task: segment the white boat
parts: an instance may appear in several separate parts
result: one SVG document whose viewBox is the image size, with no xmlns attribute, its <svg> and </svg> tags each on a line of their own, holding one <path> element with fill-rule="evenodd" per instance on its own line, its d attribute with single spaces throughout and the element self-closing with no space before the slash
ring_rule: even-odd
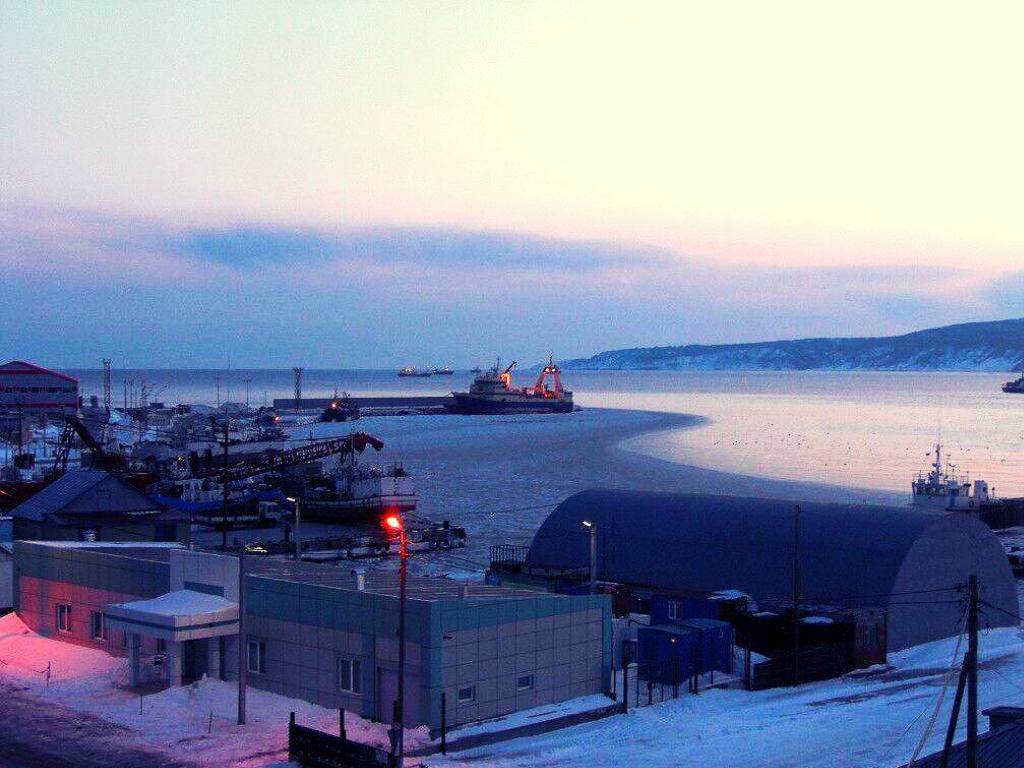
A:
<svg viewBox="0 0 1024 768">
<path fill-rule="evenodd" d="M 945 469 L 942 464 L 941 445 L 936 444 L 931 469 L 926 476 L 920 473 L 912 482 L 911 506 L 941 510 L 979 510 L 983 505 L 994 501 L 994 488 L 990 490 L 985 480 L 970 481 L 969 476 L 958 477 L 955 473 L 955 466 L 948 462 Z"/>
<path fill-rule="evenodd" d="M 302 513 L 314 517 L 327 520 L 369 520 L 379 518 L 386 514 L 409 512 L 416 508 L 417 498 L 413 480 L 399 463 L 360 466 L 352 452 L 347 460 L 342 461 L 337 473 L 328 478 L 328 485 L 307 489 L 303 496 Z"/>
</svg>

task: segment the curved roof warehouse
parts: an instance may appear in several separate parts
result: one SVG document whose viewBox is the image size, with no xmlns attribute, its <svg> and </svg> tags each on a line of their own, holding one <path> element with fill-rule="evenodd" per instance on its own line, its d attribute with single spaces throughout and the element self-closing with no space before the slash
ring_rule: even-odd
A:
<svg viewBox="0 0 1024 768">
<path fill-rule="evenodd" d="M 586 520 L 597 524 L 597 573 L 599 579 L 666 589 L 711 591 L 737 589 L 761 603 L 793 600 L 795 502 L 739 497 L 589 489 L 571 496 L 554 509 L 535 536 L 525 562 L 530 569 L 588 568 L 589 562 L 589 532 L 581 523 Z M 971 573 L 978 575 L 980 599 L 1014 615 L 1020 611 L 1014 579 L 1002 546 L 989 528 L 969 514 L 924 512 L 895 507 L 839 505 L 809 502 L 800 504 L 800 577 L 802 602 L 887 608 L 888 649 L 892 651 L 957 634 L 962 626 L 966 592 L 947 589 L 966 584 Z M 1009 615 L 981 606 L 981 626 L 1011 626 L 1017 622 Z"/>
</svg>

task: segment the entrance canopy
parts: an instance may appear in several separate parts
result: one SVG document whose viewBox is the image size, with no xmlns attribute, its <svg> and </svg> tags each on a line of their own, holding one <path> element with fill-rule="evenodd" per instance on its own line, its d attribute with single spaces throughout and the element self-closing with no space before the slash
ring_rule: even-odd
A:
<svg viewBox="0 0 1024 768">
<path fill-rule="evenodd" d="M 147 600 L 108 605 L 105 612 L 107 625 L 127 632 L 177 642 L 237 634 L 239 630 L 239 613 L 238 604 L 219 596 L 183 589 Z"/>
</svg>

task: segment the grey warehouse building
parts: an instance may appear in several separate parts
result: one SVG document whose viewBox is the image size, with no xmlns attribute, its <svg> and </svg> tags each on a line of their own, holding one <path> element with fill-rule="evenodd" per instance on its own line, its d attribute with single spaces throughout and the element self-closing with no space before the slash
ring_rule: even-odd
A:
<svg viewBox="0 0 1024 768">
<path fill-rule="evenodd" d="M 239 558 L 195 552 L 171 543 L 14 542 L 15 610 L 30 628 L 42 634 L 101 649 L 127 659 L 133 684 L 163 679 L 176 686 L 206 675 L 226 680 L 238 679 Z M 447 725 L 453 726 L 607 690 L 610 677 L 610 604 L 609 597 L 557 595 L 439 579 L 409 577 L 407 591 L 407 661 L 405 724 L 437 730 L 441 724 L 441 693 L 445 693 Z M 396 572 L 351 573 L 349 568 L 255 557 L 246 558 L 244 618 L 251 686 L 390 723 L 397 690 L 398 646 L 398 580 Z"/>
<path fill-rule="evenodd" d="M 795 502 L 740 497 L 627 491 L 589 490 L 571 496 L 552 512 L 536 533 L 524 566 L 537 574 L 589 568 L 589 533 L 581 521 L 597 523 L 597 575 L 599 579 L 669 590 L 740 590 L 760 603 L 793 600 Z M 1014 625 L 1019 608 L 1014 579 L 1005 552 L 993 532 L 970 513 L 921 511 L 897 507 L 841 505 L 809 502 L 800 504 L 800 579 L 803 599 L 821 604 L 854 605 L 882 608 L 887 612 L 888 650 L 894 651 L 959 633 L 965 594 L 948 588 L 966 584 L 970 575 L 977 575 L 981 599 L 998 607 L 1002 612 L 981 606 L 982 627 Z"/>
</svg>

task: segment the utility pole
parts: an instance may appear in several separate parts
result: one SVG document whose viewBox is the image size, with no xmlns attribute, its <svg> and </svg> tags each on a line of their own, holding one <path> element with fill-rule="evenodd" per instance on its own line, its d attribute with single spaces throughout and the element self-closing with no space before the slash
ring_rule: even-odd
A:
<svg viewBox="0 0 1024 768">
<path fill-rule="evenodd" d="M 110 413 L 112 406 L 111 381 L 111 360 L 105 358 L 102 360 L 103 368 L 103 386 L 104 406 L 107 412 Z"/>
<path fill-rule="evenodd" d="M 225 552 L 227 551 L 228 511 L 228 481 L 227 477 L 228 467 L 228 421 L 225 417 L 224 425 L 223 460 L 222 481 L 223 487 L 222 491 L 223 499 L 222 515 L 223 521 L 222 528 L 223 532 L 222 547 Z"/>
<path fill-rule="evenodd" d="M 968 699 L 967 746 L 966 752 L 967 762 L 967 768 L 977 768 L 978 711 L 977 686 L 978 651 L 978 633 L 979 629 L 978 614 L 978 605 L 979 601 L 977 575 L 971 575 L 969 579 L 969 635 L 968 656 L 970 660 L 968 669 L 967 694 Z"/>
<path fill-rule="evenodd" d="M 794 605 L 793 632 L 794 652 L 793 675 L 793 687 L 799 686 L 799 637 L 800 615 L 799 605 L 800 593 L 799 563 L 800 557 L 800 520 L 801 510 L 800 506 L 796 504 L 794 520 L 794 553 L 793 576 L 793 601 Z"/>
<path fill-rule="evenodd" d="M 239 544 L 239 565 L 238 608 L 239 640 L 238 657 L 239 661 L 238 676 L 238 725 L 246 725 L 246 704 L 248 661 L 248 647 L 245 629 L 245 605 L 246 589 L 245 546 L 243 542 Z"/>
<path fill-rule="evenodd" d="M 403 523 L 400 533 L 400 570 L 399 593 L 399 651 L 398 668 L 398 728 L 396 744 L 396 752 L 397 762 L 399 766 L 403 765 L 404 759 L 404 683 L 406 659 L 406 591 L 407 556 L 407 540 L 406 533 Z"/>
<path fill-rule="evenodd" d="M 589 593 L 593 595 L 597 594 L 596 579 L 597 581 L 597 527 L 596 523 L 584 520 L 583 525 L 589 529 L 589 541 L 590 553 L 589 570 L 590 584 Z"/>
</svg>

